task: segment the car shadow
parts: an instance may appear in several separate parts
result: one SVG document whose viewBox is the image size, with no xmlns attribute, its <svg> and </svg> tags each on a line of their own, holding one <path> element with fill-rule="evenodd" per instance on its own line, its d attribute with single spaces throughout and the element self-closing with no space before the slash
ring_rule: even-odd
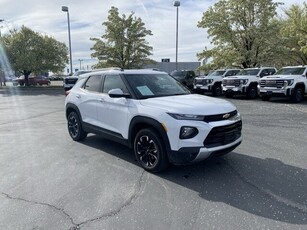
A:
<svg viewBox="0 0 307 230">
<path fill-rule="evenodd" d="M 233 152 L 223 157 L 214 157 L 197 164 L 181 166 L 171 166 L 168 170 L 154 175 L 185 187 L 198 193 L 200 198 L 213 202 L 221 202 L 254 215 L 278 221 L 294 224 L 303 225 L 307 224 L 307 170 L 305 169 L 285 164 L 279 160 L 268 158 L 263 159 Z M 94 135 L 85 139 L 82 144 L 95 148 L 140 167 L 135 159 L 133 151 L 126 147 Z"/>
</svg>

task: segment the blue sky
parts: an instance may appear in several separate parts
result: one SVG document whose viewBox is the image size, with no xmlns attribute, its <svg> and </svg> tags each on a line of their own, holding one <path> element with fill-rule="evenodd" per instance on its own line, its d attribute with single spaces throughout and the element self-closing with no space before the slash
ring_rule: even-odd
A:
<svg viewBox="0 0 307 230">
<path fill-rule="evenodd" d="M 133 11 L 137 17 L 141 17 L 146 27 L 152 31 L 153 35 L 146 38 L 153 49 L 153 54 L 152 59 L 159 61 L 163 58 L 170 58 L 171 61 L 175 61 L 176 21 L 176 9 L 173 5 L 173 1 L 165 0 L 137 0 L 133 1 L 123 0 L 92 0 L 86 1 L 82 0 L 50 0 L 46 1 L 38 0 L 0 0 L 0 19 L 6 20 L 1 23 L 1 30 L 2 34 L 7 33 L 9 28 L 18 28 L 24 25 L 35 31 L 51 36 L 60 41 L 68 44 L 67 21 L 66 13 L 61 11 L 61 6 L 68 6 L 70 15 L 71 26 L 72 54 L 74 68 L 79 68 L 80 63 L 79 59 L 84 60 L 81 62 L 82 68 L 86 68 L 96 61 L 91 59 L 91 48 L 94 43 L 88 38 L 93 37 L 99 38 L 104 32 L 104 28 L 101 24 L 107 19 L 109 9 L 113 6 L 118 7 L 120 14 L 128 15 Z M 207 37 L 206 29 L 197 28 L 197 22 L 201 19 L 202 15 L 209 7 L 214 5 L 217 0 L 183 0 L 179 9 L 179 36 L 178 61 L 197 61 L 196 54 L 202 51 L 206 46 L 210 48 L 210 41 Z M 303 0 L 279 0 L 285 3 L 284 8 L 288 7 L 294 3 L 301 4 Z"/>
</svg>

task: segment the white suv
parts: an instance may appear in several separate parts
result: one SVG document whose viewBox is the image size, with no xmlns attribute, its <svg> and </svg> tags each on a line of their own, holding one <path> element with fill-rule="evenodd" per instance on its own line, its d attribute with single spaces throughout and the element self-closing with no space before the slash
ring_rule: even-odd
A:
<svg viewBox="0 0 307 230">
<path fill-rule="evenodd" d="M 206 92 L 211 92 L 213 96 L 221 96 L 222 94 L 222 82 L 224 77 L 234 76 L 240 72 L 240 69 L 219 69 L 212 72 L 212 73 L 208 75 L 203 77 L 199 77 L 195 78 L 194 83 L 194 90 L 199 93 Z"/>
<path fill-rule="evenodd" d="M 259 82 L 262 77 L 274 74 L 276 72 L 276 68 L 272 67 L 262 67 L 260 68 L 249 68 L 241 70 L 241 72 L 235 76 L 231 77 L 227 77 L 223 79 L 223 91 L 226 97 L 229 98 L 236 94 L 245 94 L 247 99 L 255 99 L 258 95 L 258 86 Z"/>
<path fill-rule="evenodd" d="M 278 96 L 291 97 L 291 101 L 295 103 L 301 102 L 307 93 L 307 66 L 289 66 L 280 69 L 276 74 L 272 76 L 268 76 L 261 79 L 259 89 L 261 98 L 265 101 L 270 99 L 273 96 Z"/>
<path fill-rule="evenodd" d="M 153 70 L 125 70 L 115 69 L 106 71 L 93 72 L 82 76 L 66 97 L 65 106 L 68 125 L 68 131 L 73 140 L 79 141 L 85 138 L 88 133 L 99 134 L 126 145 L 134 149 L 136 158 L 143 168 L 152 172 L 157 172 L 166 168 L 169 163 L 182 164 L 200 161 L 214 155 L 222 155 L 230 152 L 238 146 L 242 140 L 241 132 L 242 126 L 241 118 L 235 106 L 228 101 L 190 93 L 184 86 L 166 73 Z"/>
</svg>

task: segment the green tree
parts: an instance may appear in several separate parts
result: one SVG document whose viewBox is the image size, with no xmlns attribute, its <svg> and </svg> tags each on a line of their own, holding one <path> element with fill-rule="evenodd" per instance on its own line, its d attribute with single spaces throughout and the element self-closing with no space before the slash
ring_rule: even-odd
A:
<svg viewBox="0 0 307 230">
<path fill-rule="evenodd" d="M 50 71 L 55 72 L 63 70 L 63 69 L 68 61 L 67 55 L 68 51 L 67 46 L 63 43 L 59 42 L 53 38 L 46 35 L 42 35 L 24 26 L 23 26 L 20 31 L 14 30 L 8 35 L 4 36 L 2 39 L 7 54 L 10 62 L 13 69 L 23 74 L 25 77 L 26 85 L 28 81 L 28 77 L 32 72 L 37 73 L 47 72 Z"/>
<path fill-rule="evenodd" d="M 277 40 L 278 28 L 272 20 L 276 14 L 276 9 L 280 3 L 274 2 L 271 0 L 220 0 L 207 10 L 203 15 L 202 19 L 198 23 L 198 28 L 207 28 L 209 37 L 212 38 L 213 49 L 206 49 L 202 52 L 197 54 L 199 59 L 203 58 L 212 59 L 212 65 L 217 67 L 238 66 L 246 68 L 267 64 L 268 60 L 267 59 L 273 52 L 273 48 L 272 44 Z"/>
<path fill-rule="evenodd" d="M 98 58 L 99 62 L 94 68 L 107 67 L 117 67 L 130 69 L 131 68 L 140 68 L 146 64 L 155 62 L 147 57 L 152 55 L 152 47 L 150 47 L 145 39 L 146 35 L 152 35 L 151 31 L 145 28 L 145 25 L 140 18 L 134 17 L 133 11 L 128 17 L 124 14 L 120 17 L 117 7 L 111 7 L 108 17 L 108 21 L 102 23 L 102 25 L 106 27 L 105 33 L 99 38 L 91 38 L 95 43 L 91 50 L 95 50 L 91 57 Z"/>
<path fill-rule="evenodd" d="M 288 9 L 285 10 L 286 18 L 281 20 L 282 27 L 281 28 L 281 35 L 283 39 L 283 43 L 285 50 L 283 56 L 290 60 L 293 64 L 307 64 L 307 4 L 305 1 L 302 5 L 293 5 Z"/>
</svg>

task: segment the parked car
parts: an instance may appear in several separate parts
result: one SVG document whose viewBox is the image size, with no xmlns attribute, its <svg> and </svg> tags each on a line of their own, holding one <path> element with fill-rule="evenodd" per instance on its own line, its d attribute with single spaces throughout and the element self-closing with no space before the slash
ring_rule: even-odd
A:
<svg viewBox="0 0 307 230">
<path fill-rule="evenodd" d="M 222 94 L 222 82 L 224 77 L 234 76 L 240 72 L 240 69 L 219 69 L 210 73 L 209 75 L 201 77 L 196 77 L 194 81 L 194 90 L 199 93 L 211 92 L 213 96 L 221 96 Z"/>
<path fill-rule="evenodd" d="M 297 103 L 302 101 L 305 95 L 307 95 L 307 66 L 290 66 L 282 68 L 273 75 L 264 77 L 261 79 L 259 89 L 262 100 L 265 101 L 269 100 L 272 96 L 290 97 L 292 102 Z"/>
<path fill-rule="evenodd" d="M 262 77 L 274 74 L 277 70 L 273 67 L 262 67 L 260 68 L 249 68 L 241 70 L 237 75 L 229 77 L 225 77 L 223 80 L 223 91 L 226 97 L 230 98 L 234 95 L 239 94 L 243 94 L 249 99 L 255 99 L 258 95 L 258 86 Z"/>
<path fill-rule="evenodd" d="M 50 84 L 50 79 L 49 81 L 48 77 L 42 76 L 29 76 L 28 79 L 28 85 L 34 85 L 32 86 L 41 85 L 45 85 L 49 86 Z M 25 85 L 25 78 L 24 76 L 20 76 L 20 77 L 13 79 L 13 85 L 15 86 L 19 85 L 21 86 Z"/>
<path fill-rule="evenodd" d="M 193 89 L 193 85 L 194 79 L 196 76 L 195 72 L 192 70 L 174 70 L 171 74 L 173 77 L 184 85 L 188 87 L 189 89 Z"/>
<path fill-rule="evenodd" d="M 70 90 L 75 84 L 78 80 L 78 77 L 83 74 L 91 72 L 92 71 L 83 70 L 79 70 L 81 71 L 76 71 L 72 76 L 68 76 L 63 79 L 63 86 L 65 91 Z"/>
<path fill-rule="evenodd" d="M 153 70 L 115 70 L 101 71 L 84 74 L 70 91 L 66 98 L 65 103 L 68 132 L 72 139 L 76 141 L 81 141 L 90 133 L 95 133 L 133 148 L 137 160 L 144 169 L 152 172 L 156 172 L 166 169 L 169 163 L 178 164 L 192 163 L 203 160 L 211 156 L 217 156 L 229 153 L 241 143 L 242 139 L 241 131 L 242 127 L 241 117 L 235 106 L 231 103 L 225 100 L 197 94 L 191 94 L 189 90 L 168 74 L 164 72 Z"/>
</svg>

